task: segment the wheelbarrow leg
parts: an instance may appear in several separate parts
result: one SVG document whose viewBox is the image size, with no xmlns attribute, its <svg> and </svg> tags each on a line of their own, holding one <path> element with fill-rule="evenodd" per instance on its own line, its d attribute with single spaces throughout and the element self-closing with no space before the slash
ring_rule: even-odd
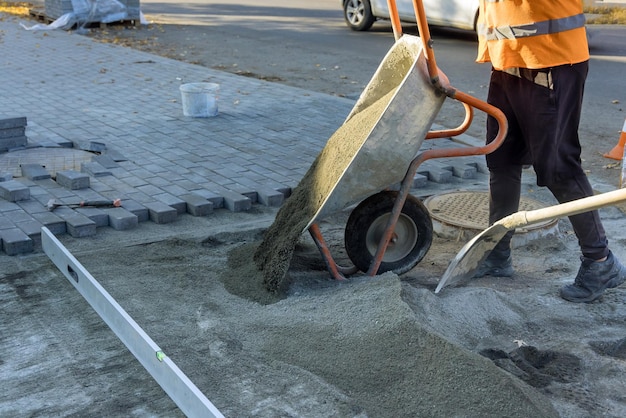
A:
<svg viewBox="0 0 626 418">
<path fill-rule="evenodd" d="M 329 248 L 322 235 L 318 223 L 312 223 L 308 230 L 320 252 L 333 279 L 338 280 L 344 280 L 346 279 L 345 275 L 355 274 L 358 269 L 355 267 L 348 268 L 337 265 L 332 256 Z"/>
<path fill-rule="evenodd" d="M 401 187 L 399 191 L 393 207 L 384 232 L 380 240 L 376 253 L 368 270 L 367 275 L 372 276 L 376 275 L 381 264 L 388 246 L 395 232 L 395 228 L 412 185 L 412 180 L 420 164 L 427 158 L 428 151 L 421 154 L 416 158 L 411 163 L 404 178 L 401 183 Z M 426 158 L 424 156 L 426 153 Z"/>
</svg>

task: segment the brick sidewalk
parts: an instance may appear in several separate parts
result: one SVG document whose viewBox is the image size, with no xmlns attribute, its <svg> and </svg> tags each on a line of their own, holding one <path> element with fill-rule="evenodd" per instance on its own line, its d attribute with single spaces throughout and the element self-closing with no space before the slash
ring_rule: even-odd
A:
<svg viewBox="0 0 626 418">
<path fill-rule="evenodd" d="M 352 100 L 234 75 L 149 54 L 123 47 L 95 42 L 86 37 L 63 31 L 26 31 L 20 27 L 18 19 L 10 18 L 0 22 L 3 57 L 0 67 L 3 81 L 0 85 L 0 119 L 26 118 L 28 144 L 0 154 L 0 225 L 3 252 L 12 255 L 38 250 L 41 225 L 56 233 L 81 237 L 96 234 L 99 227 L 131 230 L 140 222 L 170 223 L 180 215 L 209 216 L 212 210 L 246 211 L 254 204 L 279 207 L 302 177 L 327 140 L 342 123 L 354 104 Z M 220 84 L 219 116 L 211 118 L 191 118 L 183 116 L 179 85 L 188 82 L 211 82 Z M 427 163 L 416 178 L 416 187 L 430 182 L 442 183 L 473 178 L 483 170 L 478 156 L 471 165 L 439 161 Z M 122 199 L 122 207 L 109 209 L 57 207 L 53 212 L 46 208 L 51 198 L 62 203 L 75 203 L 85 200 L 111 200 Z"/>
</svg>

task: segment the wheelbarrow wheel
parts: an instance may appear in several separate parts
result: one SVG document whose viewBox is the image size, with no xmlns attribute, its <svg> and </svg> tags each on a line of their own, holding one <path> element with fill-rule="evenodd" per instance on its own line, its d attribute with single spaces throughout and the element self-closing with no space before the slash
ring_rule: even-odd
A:
<svg viewBox="0 0 626 418">
<path fill-rule="evenodd" d="M 422 260 L 432 244 L 433 225 L 428 211 L 421 201 L 412 195 L 408 195 L 394 230 L 393 234 L 382 261 L 376 274 L 392 271 L 397 274 L 402 274 L 410 270 Z M 384 191 L 371 196 L 360 203 L 350 214 L 345 230 L 345 246 L 348 257 L 358 269 L 364 272 L 368 271 L 376 253 L 380 240 L 383 235 L 398 193 L 394 191 Z"/>
</svg>

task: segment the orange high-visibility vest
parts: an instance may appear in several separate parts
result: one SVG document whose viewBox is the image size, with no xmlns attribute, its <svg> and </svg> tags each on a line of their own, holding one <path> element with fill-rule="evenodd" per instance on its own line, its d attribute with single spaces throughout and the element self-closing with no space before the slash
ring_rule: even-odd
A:
<svg viewBox="0 0 626 418">
<path fill-rule="evenodd" d="M 534 69 L 547 68 L 560 65 L 580 63 L 589 59 L 589 53 L 586 34 L 585 21 L 581 0 L 481 0 L 478 27 L 479 44 L 477 62 L 491 62 L 495 69 L 500 70 L 516 67 Z"/>
</svg>

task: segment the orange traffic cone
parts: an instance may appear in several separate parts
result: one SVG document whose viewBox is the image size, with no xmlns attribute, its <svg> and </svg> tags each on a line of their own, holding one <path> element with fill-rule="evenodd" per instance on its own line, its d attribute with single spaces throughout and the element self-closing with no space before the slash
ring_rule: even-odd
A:
<svg viewBox="0 0 626 418">
<path fill-rule="evenodd" d="M 611 151 L 603 155 L 604 157 L 613 159 L 618 160 L 622 160 L 624 156 L 624 148 L 626 141 L 626 119 L 624 125 L 622 129 L 618 143 Z"/>
</svg>

